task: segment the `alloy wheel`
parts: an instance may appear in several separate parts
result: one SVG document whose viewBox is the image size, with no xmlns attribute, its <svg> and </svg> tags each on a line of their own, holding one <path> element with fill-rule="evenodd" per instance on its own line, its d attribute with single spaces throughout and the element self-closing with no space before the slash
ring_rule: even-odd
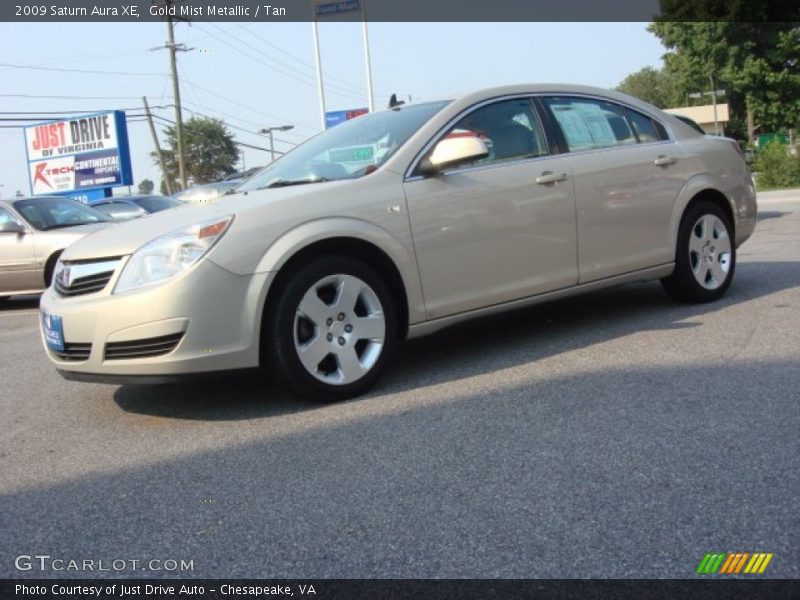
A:
<svg viewBox="0 0 800 600">
<path fill-rule="evenodd" d="M 383 308 L 376 292 L 365 282 L 356 276 L 345 274 L 335 274 L 320 279 L 306 291 L 296 309 L 293 329 L 295 349 L 302 364 L 309 373 L 322 382 L 335 385 L 347 385 L 359 380 L 373 368 L 380 356 L 385 342 L 386 330 L 386 319 Z"/>
<path fill-rule="evenodd" d="M 726 225 L 720 218 L 711 214 L 705 214 L 698 219 L 691 231 L 689 241 L 689 264 L 696 280 L 704 289 L 715 290 L 725 283 L 730 270 L 732 257 L 731 242 Z"/>
</svg>

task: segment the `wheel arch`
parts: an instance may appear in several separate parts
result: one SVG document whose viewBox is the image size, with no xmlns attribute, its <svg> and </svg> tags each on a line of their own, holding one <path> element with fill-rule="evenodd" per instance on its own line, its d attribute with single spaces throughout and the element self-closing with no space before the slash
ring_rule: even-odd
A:
<svg viewBox="0 0 800 600">
<path fill-rule="evenodd" d="M 370 223 L 353 219 L 336 218 L 310 222 L 301 225 L 284 234 L 269 247 L 259 262 L 256 272 L 268 272 L 272 274 L 262 302 L 259 329 L 285 281 L 292 273 L 317 257 L 339 254 L 346 255 L 366 263 L 385 279 L 397 302 L 399 321 L 398 325 L 401 339 L 406 336 L 409 325 L 424 319 L 424 305 L 415 259 L 410 241 L 405 244 L 384 230 Z"/>
<path fill-rule="evenodd" d="M 57 260 L 63 252 L 64 248 L 53 251 L 45 262 L 45 266 L 43 270 L 43 279 L 45 288 L 49 287 L 52 282 L 52 278 Z"/>
<path fill-rule="evenodd" d="M 731 238 L 735 239 L 736 222 L 734 202 L 720 189 L 720 185 L 710 177 L 704 176 L 699 176 L 689 180 L 679 195 L 679 199 L 673 211 L 670 233 L 670 247 L 677 251 L 677 244 L 679 231 L 684 215 L 699 202 L 708 201 L 718 206 L 728 217 L 732 226 Z"/>
</svg>

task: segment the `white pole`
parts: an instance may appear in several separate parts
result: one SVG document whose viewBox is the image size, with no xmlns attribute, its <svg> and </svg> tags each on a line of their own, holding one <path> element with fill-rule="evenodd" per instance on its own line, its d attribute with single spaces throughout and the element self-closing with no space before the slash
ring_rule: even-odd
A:
<svg viewBox="0 0 800 600">
<path fill-rule="evenodd" d="M 316 16 L 314 16 L 312 22 L 312 28 L 315 51 L 315 56 L 317 75 L 318 95 L 320 107 L 320 111 L 321 127 L 323 131 L 326 129 L 325 106 L 322 69 L 321 65 L 320 48 L 318 36 L 318 28 Z"/>
<path fill-rule="evenodd" d="M 370 56 L 369 47 L 368 30 L 366 8 L 364 0 L 362 0 L 363 33 L 363 39 L 365 59 L 368 103 L 369 112 L 374 113 L 374 103 L 372 81 Z"/>
</svg>

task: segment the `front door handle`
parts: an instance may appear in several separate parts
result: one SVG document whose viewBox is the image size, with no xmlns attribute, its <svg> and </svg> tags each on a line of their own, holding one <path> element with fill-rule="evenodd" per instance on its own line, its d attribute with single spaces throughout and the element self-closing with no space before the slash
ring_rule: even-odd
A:
<svg viewBox="0 0 800 600">
<path fill-rule="evenodd" d="M 674 157 L 660 155 L 653 161 L 656 166 L 668 166 L 676 163 L 677 159 Z"/>
<path fill-rule="evenodd" d="M 554 173 L 549 171 L 545 171 L 538 177 L 535 180 L 537 184 L 544 185 L 559 182 L 566 181 L 567 177 L 567 173 Z"/>
</svg>

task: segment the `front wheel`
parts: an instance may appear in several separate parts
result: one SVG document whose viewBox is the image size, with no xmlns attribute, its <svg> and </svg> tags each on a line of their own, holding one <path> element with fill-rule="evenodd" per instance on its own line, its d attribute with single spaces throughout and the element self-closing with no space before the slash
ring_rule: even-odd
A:
<svg viewBox="0 0 800 600">
<path fill-rule="evenodd" d="M 373 385 L 386 365 L 397 338 L 397 323 L 395 303 L 388 286 L 368 265 L 346 256 L 335 256 L 312 262 L 300 268 L 285 281 L 277 301 L 267 315 L 265 344 L 281 374 L 293 391 L 300 395 L 323 401 L 336 401 L 362 394 Z"/>
<path fill-rule="evenodd" d="M 683 217 L 678 236 L 675 266 L 675 270 L 672 275 L 662 280 L 662 284 L 669 295 L 682 302 L 701 303 L 713 301 L 721 297 L 729 286 L 734 274 L 736 262 L 736 250 L 733 238 L 733 228 L 727 215 L 717 205 L 707 202 L 700 202 L 691 208 Z"/>
</svg>

